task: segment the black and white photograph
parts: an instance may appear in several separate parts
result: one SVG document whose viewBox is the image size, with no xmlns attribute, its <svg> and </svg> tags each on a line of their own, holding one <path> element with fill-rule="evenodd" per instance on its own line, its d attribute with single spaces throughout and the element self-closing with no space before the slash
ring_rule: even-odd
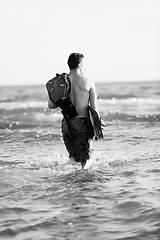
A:
<svg viewBox="0 0 160 240">
<path fill-rule="evenodd" d="M 160 240 L 160 0 L 0 0 L 0 240 Z"/>
</svg>

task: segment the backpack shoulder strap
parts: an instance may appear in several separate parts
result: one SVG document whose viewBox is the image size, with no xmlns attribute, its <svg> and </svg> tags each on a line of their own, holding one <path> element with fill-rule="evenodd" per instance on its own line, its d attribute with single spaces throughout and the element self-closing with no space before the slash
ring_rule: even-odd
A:
<svg viewBox="0 0 160 240">
<path fill-rule="evenodd" d="M 65 82 L 64 89 L 64 93 L 62 98 L 64 98 L 68 96 L 69 95 L 70 95 L 71 88 L 71 84 L 68 74 L 64 73 L 63 73 L 59 76 L 62 76 Z"/>
<path fill-rule="evenodd" d="M 67 74 L 68 86 L 68 93 L 70 96 L 71 88 L 71 82 L 69 76 Z"/>
</svg>

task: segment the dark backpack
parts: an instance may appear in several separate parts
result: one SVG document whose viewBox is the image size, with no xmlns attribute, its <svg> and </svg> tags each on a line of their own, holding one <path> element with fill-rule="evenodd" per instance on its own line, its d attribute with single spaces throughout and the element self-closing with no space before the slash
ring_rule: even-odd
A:
<svg viewBox="0 0 160 240">
<path fill-rule="evenodd" d="M 74 106 L 72 103 L 70 98 L 71 86 L 70 80 L 67 74 L 65 73 L 61 73 L 63 74 L 56 74 L 56 77 L 53 78 L 46 83 L 46 86 L 50 100 L 56 104 L 56 105 L 62 109 L 62 113 L 66 119 L 66 117 L 70 119 L 71 119 L 78 115 Z"/>
<path fill-rule="evenodd" d="M 66 97 L 70 94 L 71 87 L 69 78 L 67 74 L 65 73 L 61 73 L 63 74 L 56 74 L 56 77 L 53 78 L 46 83 L 46 85 L 50 99 L 55 103 L 60 99 L 62 99 Z"/>
</svg>

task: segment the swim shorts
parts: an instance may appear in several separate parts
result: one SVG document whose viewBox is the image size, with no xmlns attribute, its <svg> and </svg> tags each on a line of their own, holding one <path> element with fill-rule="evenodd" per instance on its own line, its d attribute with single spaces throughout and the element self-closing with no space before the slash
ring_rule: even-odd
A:
<svg viewBox="0 0 160 240">
<path fill-rule="evenodd" d="M 75 161 L 85 164 L 86 162 L 90 157 L 91 150 L 90 147 L 90 140 L 93 138 L 94 134 L 94 130 L 91 122 L 89 118 L 74 118 L 70 120 L 69 119 L 71 127 L 68 126 L 68 124 L 64 118 L 63 117 L 62 124 L 62 129 L 63 139 L 70 158 L 74 158 Z M 70 128 L 72 128 L 72 132 L 71 134 L 71 130 Z"/>
</svg>

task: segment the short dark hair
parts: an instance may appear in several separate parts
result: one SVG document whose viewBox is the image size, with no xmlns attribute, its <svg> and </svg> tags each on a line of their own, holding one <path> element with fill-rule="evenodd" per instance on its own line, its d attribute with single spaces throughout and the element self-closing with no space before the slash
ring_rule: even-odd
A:
<svg viewBox="0 0 160 240">
<path fill-rule="evenodd" d="M 68 62 L 67 62 L 70 69 L 70 70 L 75 69 L 77 68 L 79 63 L 81 62 L 82 58 L 84 58 L 84 55 L 80 53 L 74 53 L 70 54 L 70 55 L 68 59 Z"/>
</svg>

